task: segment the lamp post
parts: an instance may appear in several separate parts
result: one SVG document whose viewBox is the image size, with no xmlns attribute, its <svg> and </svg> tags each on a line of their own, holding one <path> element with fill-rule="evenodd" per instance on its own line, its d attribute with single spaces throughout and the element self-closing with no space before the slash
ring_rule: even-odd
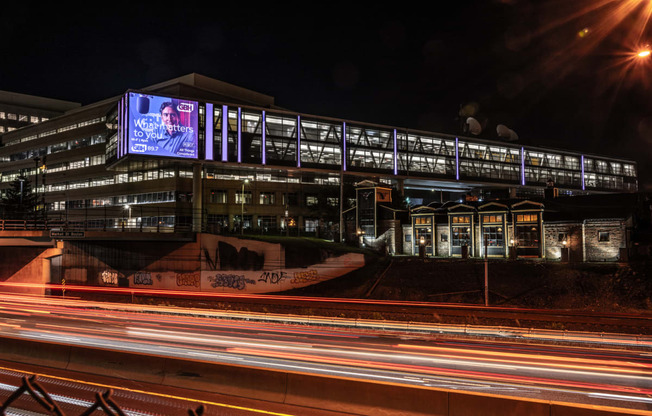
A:
<svg viewBox="0 0 652 416">
<path fill-rule="evenodd" d="M 245 197 L 244 193 L 245 189 L 245 184 L 249 184 L 249 179 L 245 179 L 242 183 L 241 200 L 241 222 L 240 226 L 241 230 L 241 236 L 243 235 L 244 225 L 244 207 Z"/>
<path fill-rule="evenodd" d="M 38 212 L 39 199 L 38 198 L 38 181 L 39 165 L 40 159 L 38 156 L 33 158 L 33 160 L 35 163 L 35 168 L 34 179 L 35 183 L 34 190 L 35 196 L 34 201 L 35 199 L 34 210 L 34 227 L 36 227 L 36 224 Z"/>
<path fill-rule="evenodd" d="M 124 214 L 123 215 L 123 220 L 122 228 L 123 232 L 125 228 L 125 223 L 127 223 L 131 218 L 131 207 L 129 204 L 125 204 L 124 207 L 124 212 L 127 213 L 127 218 L 125 221 Z"/>
</svg>

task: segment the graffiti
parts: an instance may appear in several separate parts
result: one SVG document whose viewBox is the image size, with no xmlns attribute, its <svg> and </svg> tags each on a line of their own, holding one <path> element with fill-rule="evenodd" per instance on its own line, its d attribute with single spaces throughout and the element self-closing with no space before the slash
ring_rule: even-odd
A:
<svg viewBox="0 0 652 416">
<path fill-rule="evenodd" d="M 197 273 L 177 273 L 176 276 L 176 286 L 190 286 L 198 288 L 200 287 L 200 275 Z"/>
<path fill-rule="evenodd" d="M 208 276 L 208 280 L 213 288 L 222 287 L 235 289 L 240 290 L 244 290 L 247 284 L 256 284 L 255 280 L 247 279 L 243 275 L 225 274 L 217 274 L 214 276 Z"/>
<path fill-rule="evenodd" d="M 291 283 L 305 283 L 319 281 L 320 279 L 319 273 L 315 270 L 309 270 L 307 271 L 299 272 L 295 272 Z"/>
<path fill-rule="evenodd" d="M 134 276 L 134 284 L 139 285 L 153 285 L 153 281 L 150 273 L 148 272 L 136 272 Z"/>
<path fill-rule="evenodd" d="M 118 283 L 118 274 L 117 272 L 105 270 L 100 275 L 100 277 L 103 283 L 109 285 L 117 285 Z"/>
<path fill-rule="evenodd" d="M 262 272 L 262 273 L 259 278 L 258 281 L 262 281 L 267 283 L 276 284 L 277 284 L 282 281 L 287 277 L 287 273 L 282 271 L 278 271 L 280 272 Z"/>
</svg>

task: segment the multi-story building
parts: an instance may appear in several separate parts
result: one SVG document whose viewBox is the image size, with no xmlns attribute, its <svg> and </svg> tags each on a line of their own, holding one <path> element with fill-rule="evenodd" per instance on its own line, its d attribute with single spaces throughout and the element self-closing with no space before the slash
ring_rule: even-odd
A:
<svg viewBox="0 0 652 416">
<path fill-rule="evenodd" d="M 183 226 L 216 232 L 238 232 L 242 229 L 299 233 L 329 232 L 336 236 L 341 212 L 349 208 L 356 195 L 346 185 L 369 178 L 396 189 L 404 196 L 423 204 L 428 197 L 445 200 L 467 193 L 500 194 L 510 197 L 540 195 L 552 181 L 560 194 L 637 192 L 637 169 L 634 161 L 594 155 L 408 129 L 297 113 L 277 107 L 272 97 L 196 74 L 192 74 L 67 111 L 62 115 L 3 134 L 0 150 L 0 191 L 5 191 L 13 180 L 24 176 L 34 184 L 40 203 L 34 215 L 34 220 L 58 220 L 84 227 L 108 229 L 172 229 Z M 178 145 L 164 142 L 164 106 L 173 101 L 179 123 L 172 134 Z"/>
<path fill-rule="evenodd" d="M 49 120 L 51 118 L 59 116 L 72 109 L 78 108 L 82 105 L 77 103 L 10 92 L 0 91 L 0 135 L 31 124 L 35 124 Z"/>
</svg>

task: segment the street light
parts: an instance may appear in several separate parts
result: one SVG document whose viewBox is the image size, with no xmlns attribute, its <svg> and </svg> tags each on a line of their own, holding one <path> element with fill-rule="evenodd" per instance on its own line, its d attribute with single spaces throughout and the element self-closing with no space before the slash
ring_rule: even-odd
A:
<svg viewBox="0 0 652 416">
<path fill-rule="evenodd" d="M 240 226 L 241 230 L 241 236 L 243 235 L 244 225 L 244 208 L 245 194 L 244 196 L 245 184 L 249 184 L 249 179 L 245 179 L 242 183 L 241 200 L 241 222 Z"/>
</svg>

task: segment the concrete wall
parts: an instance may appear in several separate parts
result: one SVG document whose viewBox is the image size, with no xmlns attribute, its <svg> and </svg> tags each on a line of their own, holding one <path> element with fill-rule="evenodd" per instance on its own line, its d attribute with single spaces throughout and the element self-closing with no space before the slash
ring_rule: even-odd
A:
<svg viewBox="0 0 652 416">
<path fill-rule="evenodd" d="M 131 287 L 143 289 L 154 289 L 245 293 L 265 293 L 283 291 L 310 285 L 344 275 L 365 265 L 364 255 L 359 253 L 349 253 L 342 255 L 335 255 L 324 250 L 315 249 L 300 253 L 302 258 L 297 259 L 296 250 L 289 265 L 284 247 L 280 244 L 208 234 L 198 234 L 196 240 L 189 242 L 117 241 L 113 242 L 101 241 L 69 241 L 65 243 L 62 265 L 67 283 L 87 284 L 114 287 Z"/>
<path fill-rule="evenodd" d="M 10 284 L 19 284 L 15 286 L 7 286 L 3 289 L 18 293 L 27 293 L 41 295 L 45 293 L 44 287 L 39 287 L 19 286 L 23 284 L 33 284 L 42 285 L 50 282 L 50 263 L 52 258 L 61 254 L 61 250 L 57 248 L 29 247 L 3 247 L 0 251 L 0 282 L 4 282 Z"/>
<path fill-rule="evenodd" d="M 449 257 L 451 236 L 450 235 L 450 230 L 447 224 L 437 224 L 435 227 L 436 233 L 435 237 L 436 251 L 436 255 L 442 257 Z M 446 236 L 446 241 L 442 241 L 442 236 Z"/>
</svg>

